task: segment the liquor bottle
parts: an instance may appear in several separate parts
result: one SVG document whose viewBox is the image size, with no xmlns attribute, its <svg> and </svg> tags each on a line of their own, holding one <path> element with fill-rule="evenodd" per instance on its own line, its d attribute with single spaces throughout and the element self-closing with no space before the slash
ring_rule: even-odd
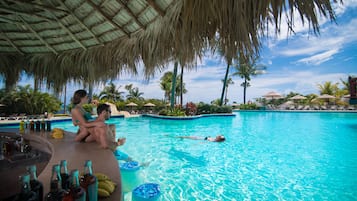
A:
<svg viewBox="0 0 357 201">
<path fill-rule="evenodd" d="M 20 176 L 20 178 L 21 192 L 16 196 L 15 197 L 14 201 L 37 201 L 37 196 L 35 192 L 31 191 L 30 182 L 30 175 L 28 174 L 24 174 Z"/>
<path fill-rule="evenodd" d="M 30 129 L 30 123 L 28 117 L 25 122 L 25 133 L 28 134 Z"/>
<path fill-rule="evenodd" d="M 45 131 L 46 127 L 46 123 L 44 119 L 42 117 L 41 124 L 41 130 L 44 131 Z"/>
<path fill-rule="evenodd" d="M 35 124 L 35 128 L 38 133 L 41 129 L 41 123 L 38 119 Z"/>
<path fill-rule="evenodd" d="M 21 120 L 19 124 L 19 133 L 21 134 L 25 133 L 25 124 L 24 120 Z"/>
<path fill-rule="evenodd" d="M 32 119 L 30 122 L 30 131 L 34 131 L 35 129 L 35 123 Z"/>
<path fill-rule="evenodd" d="M 50 184 L 50 192 L 45 196 L 45 200 L 48 201 L 62 201 L 63 197 L 65 196 L 65 192 L 61 187 L 61 182 L 60 169 L 60 165 L 56 164 L 57 165 L 53 165 L 52 170 L 52 174 Z"/>
<path fill-rule="evenodd" d="M 38 201 L 43 201 L 43 184 L 38 180 L 37 175 L 37 170 L 36 165 L 32 165 L 27 167 L 27 170 L 30 175 L 30 182 L 31 190 L 36 193 L 37 197 L 38 197 Z"/>
<path fill-rule="evenodd" d="M 72 170 L 71 173 L 70 178 L 71 176 L 70 183 L 70 190 L 68 194 L 64 197 L 63 201 L 86 201 L 86 192 L 84 188 L 80 186 L 79 177 L 79 173 L 78 169 L 74 169 L 76 170 Z"/>
<path fill-rule="evenodd" d="M 70 184 L 70 180 L 67 167 L 67 161 L 65 160 L 61 160 L 60 164 L 61 166 L 61 170 L 60 170 L 62 182 L 62 189 L 67 190 L 69 190 Z"/>
<path fill-rule="evenodd" d="M 86 160 L 88 161 L 85 161 L 84 169 L 84 173 L 81 179 L 81 185 L 85 190 L 86 188 L 87 197 L 86 201 L 97 201 L 98 199 L 98 182 L 97 178 L 93 175 L 92 166 L 92 161 L 90 160 Z"/>
<path fill-rule="evenodd" d="M 47 131 L 51 131 L 51 121 L 49 120 L 47 120 L 46 125 L 47 123 L 46 127 L 47 125 Z"/>
</svg>

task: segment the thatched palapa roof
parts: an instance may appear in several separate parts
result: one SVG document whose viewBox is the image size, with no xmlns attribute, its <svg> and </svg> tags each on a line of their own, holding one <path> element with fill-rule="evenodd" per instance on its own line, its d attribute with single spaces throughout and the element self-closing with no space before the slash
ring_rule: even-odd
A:
<svg viewBox="0 0 357 201">
<path fill-rule="evenodd" d="M 23 70 L 32 75 L 37 79 L 44 80 L 50 85 L 56 87 L 61 86 L 69 81 L 93 82 L 117 77 L 124 72 L 136 73 L 138 64 L 143 63 L 145 67 L 145 74 L 149 76 L 162 69 L 167 62 L 174 60 L 178 61 L 183 65 L 189 65 L 194 63 L 196 57 L 201 55 L 206 48 L 219 49 L 229 63 L 236 55 L 247 55 L 259 52 L 260 40 L 267 32 L 268 28 L 278 31 L 283 17 L 287 18 L 290 28 L 294 29 L 294 22 L 292 16 L 297 12 L 304 22 L 310 26 L 314 32 L 318 32 L 318 14 L 334 20 L 334 14 L 329 0 L 307 0 L 303 1 L 295 0 L 284 1 L 230 0 L 1 0 L 0 5 L 0 75 L 4 76 L 7 84 L 14 84 L 17 75 Z M 268 24 L 274 25 L 269 28 Z"/>
</svg>

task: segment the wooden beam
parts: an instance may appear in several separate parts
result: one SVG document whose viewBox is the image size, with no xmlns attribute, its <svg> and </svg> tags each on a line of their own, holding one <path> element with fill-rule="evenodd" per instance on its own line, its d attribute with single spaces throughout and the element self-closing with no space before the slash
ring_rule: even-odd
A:
<svg viewBox="0 0 357 201">
<path fill-rule="evenodd" d="M 120 26 L 117 24 L 108 16 L 96 5 L 90 0 L 85 1 L 96 11 L 102 15 L 106 20 L 108 22 L 113 26 L 118 29 L 122 31 L 129 37 L 130 37 L 130 34 L 126 31 Z"/>
<path fill-rule="evenodd" d="M 6 34 L 1 31 L 0 32 L 1 33 L 0 37 L 3 37 L 7 42 L 8 40 L 8 44 L 9 42 L 13 48 L 14 47 L 21 55 L 25 55 L 24 54 L 12 41 L 8 38 Z"/>
<path fill-rule="evenodd" d="M 146 27 L 146 26 L 141 23 L 137 18 L 137 17 L 124 2 L 121 1 L 123 0 L 116 0 L 116 2 L 120 4 L 131 16 L 138 25 L 143 29 L 147 28 Z"/>
<path fill-rule="evenodd" d="M 61 27 L 63 29 L 69 34 L 74 41 L 82 47 L 82 49 L 87 50 L 87 49 L 82 42 L 78 40 L 74 34 L 54 15 L 56 14 L 52 14 L 57 21 L 58 23 Z"/>
<path fill-rule="evenodd" d="M 104 45 L 103 43 L 99 41 L 99 40 L 93 32 L 78 18 L 73 11 L 71 11 L 69 7 L 63 2 L 61 1 L 63 0 L 57 0 L 61 5 L 62 6 L 66 8 L 71 16 L 81 25 L 85 28 L 87 32 L 89 32 L 90 35 L 95 39 L 98 44 L 103 45 Z"/>
<path fill-rule="evenodd" d="M 17 10 L 15 10 L 11 8 L 0 7 L 0 11 L 6 12 L 7 13 L 14 14 L 19 16 L 20 15 L 31 18 L 36 17 L 43 20 L 50 22 L 52 22 L 55 20 L 42 16 L 38 15 L 34 13 L 29 13 Z"/>
<path fill-rule="evenodd" d="M 162 17 L 165 16 L 165 12 L 156 4 L 154 0 L 147 0 L 147 2 L 155 11 L 159 13 Z"/>
<path fill-rule="evenodd" d="M 55 49 L 48 44 L 36 31 L 32 29 L 32 27 L 20 16 L 18 16 L 23 23 L 24 23 L 25 27 L 31 31 L 41 42 L 45 44 L 45 46 L 49 49 L 54 53 L 57 55 L 58 53 Z"/>
<path fill-rule="evenodd" d="M 68 14 L 68 11 L 64 9 L 53 7 L 46 6 L 41 4 L 38 4 L 32 1 L 30 2 L 22 0 L 9 0 L 7 1 L 13 2 L 19 4 L 21 4 L 31 6 L 35 8 L 37 8 L 41 9 L 45 11 L 60 12 Z"/>
</svg>

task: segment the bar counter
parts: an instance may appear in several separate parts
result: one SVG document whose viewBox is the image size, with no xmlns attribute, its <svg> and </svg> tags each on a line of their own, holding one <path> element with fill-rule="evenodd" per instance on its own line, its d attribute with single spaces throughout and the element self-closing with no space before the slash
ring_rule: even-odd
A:
<svg viewBox="0 0 357 201">
<path fill-rule="evenodd" d="M 64 139 L 53 139 L 49 132 L 40 131 L 42 132 L 32 132 L 29 134 L 22 134 L 23 137 L 30 140 L 30 145 L 34 148 L 51 154 L 51 157 L 48 163 L 39 168 L 38 175 L 39 180 L 43 183 L 44 189 L 44 195 L 50 191 L 50 181 L 52 170 L 52 166 L 55 164 L 59 164 L 61 160 L 67 160 L 68 168 L 69 173 L 73 169 L 78 169 L 80 173 L 84 171 L 84 164 L 86 160 L 91 160 L 93 165 L 93 173 L 101 172 L 109 176 L 111 180 L 117 184 L 115 191 L 107 198 L 101 198 L 100 200 L 122 201 L 122 194 L 121 177 L 118 162 L 113 153 L 113 152 L 108 149 L 101 149 L 97 143 L 85 143 L 75 142 L 74 139 L 75 133 L 64 132 Z M 0 129 L 0 132 L 13 132 L 18 133 L 18 129 Z M 10 175 L 13 179 L 17 180 L 19 175 Z"/>
</svg>

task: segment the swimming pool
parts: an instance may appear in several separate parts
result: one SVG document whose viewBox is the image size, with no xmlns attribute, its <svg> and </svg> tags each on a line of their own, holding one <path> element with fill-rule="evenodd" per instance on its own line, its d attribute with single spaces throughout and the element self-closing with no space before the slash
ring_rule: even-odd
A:
<svg viewBox="0 0 357 201">
<path fill-rule="evenodd" d="M 140 162 L 150 162 L 149 166 L 139 170 L 143 182 L 159 183 L 162 192 L 161 200 L 254 200 L 357 200 L 357 113 L 329 113 L 277 112 L 237 112 L 235 117 L 207 117 L 188 121 L 155 119 L 145 117 L 112 119 L 109 123 L 116 123 L 118 137 L 125 136 L 128 142 L 119 149 Z M 227 139 L 224 143 L 217 143 L 176 138 L 172 137 L 181 135 L 214 136 L 219 133 L 225 135 Z M 52 126 L 64 127 L 68 130 L 75 131 L 70 122 L 63 122 Z"/>
</svg>

